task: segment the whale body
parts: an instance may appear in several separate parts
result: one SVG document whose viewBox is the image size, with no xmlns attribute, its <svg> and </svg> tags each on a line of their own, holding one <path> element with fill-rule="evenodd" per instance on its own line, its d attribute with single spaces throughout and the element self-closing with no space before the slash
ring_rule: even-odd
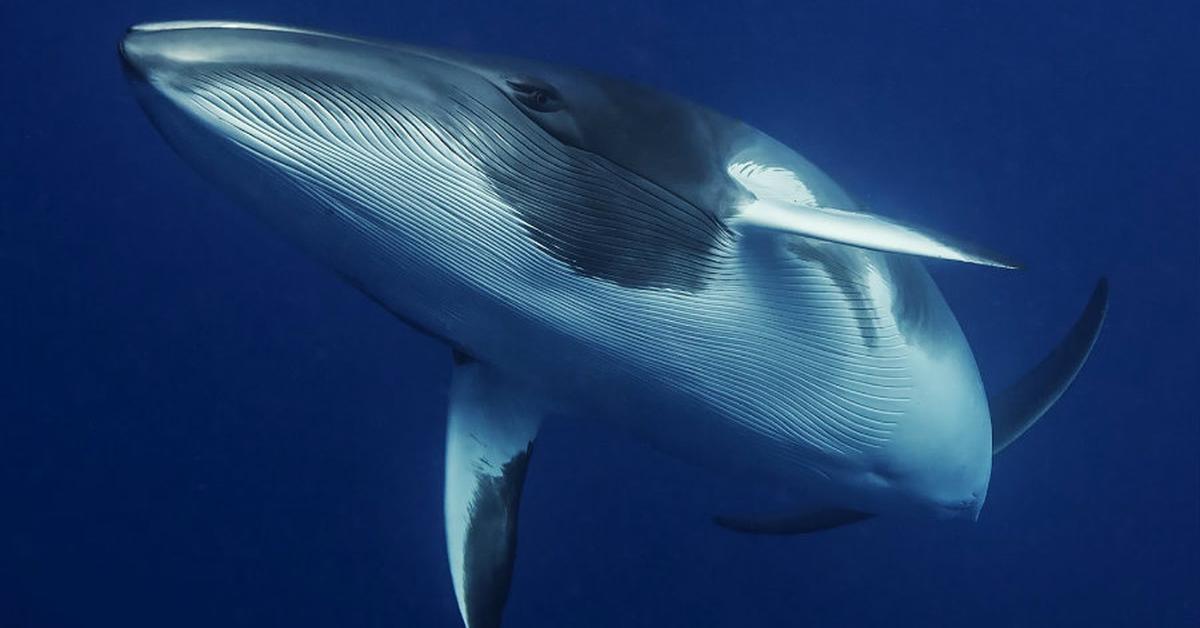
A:
<svg viewBox="0 0 1200 628">
<path fill-rule="evenodd" d="M 539 426 L 548 416 L 604 421 L 686 461 L 788 487 L 804 498 L 792 511 L 766 516 L 720 516 L 717 522 L 731 529 L 759 533 L 805 533 L 890 514 L 976 518 L 985 500 L 993 455 L 1027 430 L 1068 387 L 1092 348 L 1104 317 L 1108 286 L 1100 281 L 1084 313 L 1057 348 L 1014 386 L 988 399 L 968 342 L 921 259 L 1015 268 L 1015 264 L 970 244 L 864 211 L 832 179 L 800 155 L 749 125 L 655 90 L 608 77 L 538 63 L 387 43 L 290 27 L 224 22 L 175 22 L 134 26 L 120 43 L 121 57 L 143 107 L 167 140 L 185 159 L 275 228 L 402 320 L 445 343 L 455 356 L 447 425 L 445 520 L 449 562 L 463 621 L 471 628 L 499 626 L 515 559 L 517 514 L 522 486 Z"/>
</svg>

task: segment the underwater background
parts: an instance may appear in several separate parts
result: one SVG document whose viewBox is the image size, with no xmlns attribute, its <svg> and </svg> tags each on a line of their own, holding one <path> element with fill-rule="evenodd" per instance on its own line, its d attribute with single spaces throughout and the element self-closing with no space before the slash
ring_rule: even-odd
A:
<svg viewBox="0 0 1200 628">
<path fill-rule="evenodd" d="M 195 0 L 66 3 L 6 0 L 0 8 L 0 547 L 0 627 L 149 626 L 459 626 L 442 530 L 443 417 L 451 358 L 445 348 L 407 328 L 235 206 L 175 156 L 142 114 L 122 76 L 115 46 L 128 25 L 149 21 L 208 18 L 277 22 L 585 67 L 665 88 L 759 127 L 815 161 L 872 210 L 971 239 L 1026 263 L 1022 272 L 928 263 L 969 337 L 989 389 L 1001 388 L 1042 357 L 1074 320 L 1099 276 L 1111 278 L 1112 300 L 1105 331 L 1076 384 L 1037 426 L 996 460 L 988 500 L 978 523 L 881 519 L 822 534 L 789 538 L 744 537 L 716 528 L 709 517 L 755 489 L 682 464 L 597 426 L 550 423 L 539 440 L 522 504 L 519 556 L 505 626 L 1200 626 L 1200 335 L 1200 81 L 1200 11 L 1193 2 L 548 2 L 475 2 Z"/>
</svg>

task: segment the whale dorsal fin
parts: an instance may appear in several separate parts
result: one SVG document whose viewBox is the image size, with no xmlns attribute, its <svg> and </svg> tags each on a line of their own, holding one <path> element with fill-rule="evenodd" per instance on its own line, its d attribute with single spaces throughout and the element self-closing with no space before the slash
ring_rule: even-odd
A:
<svg viewBox="0 0 1200 628">
<path fill-rule="evenodd" d="M 1097 339 L 1106 314 L 1108 301 L 1108 282 L 1102 278 L 1097 283 L 1083 312 L 1068 332 L 1054 349 L 1012 386 L 989 398 L 993 437 L 993 455 L 997 454 L 1021 436 L 1056 402 L 1071 384 L 1089 355 Z"/>
<path fill-rule="evenodd" d="M 767 166 L 749 161 L 731 164 L 728 171 L 754 198 L 740 205 L 733 222 L 866 249 L 956 261 L 1008 269 L 1018 268 L 1017 264 L 972 245 L 923 229 L 873 214 L 820 205 L 815 195 L 793 171 L 783 167 Z"/>
<path fill-rule="evenodd" d="M 527 466 L 541 416 L 536 402 L 516 388 L 508 386 L 490 368 L 458 352 L 456 356 L 450 396 L 447 438 L 444 507 L 449 562 L 460 611 L 467 628 L 498 628 L 509 590 L 516 550 L 518 509 Z"/>
</svg>

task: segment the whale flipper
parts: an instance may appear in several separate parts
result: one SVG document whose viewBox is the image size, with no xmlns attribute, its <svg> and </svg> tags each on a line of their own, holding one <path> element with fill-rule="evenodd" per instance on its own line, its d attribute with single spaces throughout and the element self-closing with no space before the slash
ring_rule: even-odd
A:
<svg viewBox="0 0 1200 628">
<path fill-rule="evenodd" d="M 993 436 L 993 455 L 997 454 L 1022 435 L 1059 399 L 1075 378 L 1094 346 L 1106 315 L 1108 300 L 1108 281 L 1102 277 L 1098 282 L 1082 314 L 1057 346 L 1038 364 L 1013 385 L 989 399 Z"/>
<path fill-rule="evenodd" d="M 807 185 L 791 169 L 775 166 L 766 166 L 750 160 L 731 164 L 727 172 L 752 195 L 754 199 L 741 205 L 735 223 L 799 235 L 820 240 L 885 252 L 906 254 L 1011 269 L 1019 268 L 1018 264 L 977 247 L 928 230 L 866 212 L 821 206 Z"/>
<path fill-rule="evenodd" d="M 1018 269 L 1020 265 L 981 248 L 934 232 L 868 213 L 833 208 L 763 202 L 756 202 L 749 205 L 738 218 L 744 224 L 755 226 L 867 249 L 963 262 L 1005 269 Z"/>
<path fill-rule="evenodd" d="M 467 628 L 498 628 L 509 590 L 516 550 L 518 509 L 528 461 L 541 418 L 537 404 L 526 394 L 508 386 L 484 364 L 456 355 L 449 408 L 446 457 L 444 509 L 449 562 L 460 611 Z"/>
<path fill-rule="evenodd" d="M 750 534 L 779 535 L 807 534 L 836 528 L 872 518 L 873 514 L 848 509 L 828 508 L 795 513 L 779 515 L 745 516 L 716 516 L 713 520 L 717 525 L 732 531 Z"/>
</svg>

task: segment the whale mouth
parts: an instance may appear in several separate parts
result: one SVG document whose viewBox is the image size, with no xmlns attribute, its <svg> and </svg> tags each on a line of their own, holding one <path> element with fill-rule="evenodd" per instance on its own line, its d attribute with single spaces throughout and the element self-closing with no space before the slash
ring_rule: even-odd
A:
<svg viewBox="0 0 1200 628">
<path fill-rule="evenodd" d="M 350 38 L 312 30 L 273 24 L 217 20 L 175 20 L 170 21 L 142 23 L 133 25 L 128 28 L 128 33 L 147 33 L 186 30 L 211 29 L 260 31 L 319 35 L 323 37 L 337 37 L 346 39 Z"/>
<path fill-rule="evenodd" d="M 118 53 L 127 77 L 145 82 L 148 78 L 151 60 L 156 55 L 153 44 L 144 41 L 157 34 L 185 31 L 242 31 L 264 33 L 277 33 L 318 37 L 323 39 L 362 42 L 366 41 L 346 36 L 299 28 L 270 24 L 214 20 L 180 20 L 137 24 L 128 27 L 118 46 Z M 140 46 L 138 40 L 144 40 Z"/>
</svg>

